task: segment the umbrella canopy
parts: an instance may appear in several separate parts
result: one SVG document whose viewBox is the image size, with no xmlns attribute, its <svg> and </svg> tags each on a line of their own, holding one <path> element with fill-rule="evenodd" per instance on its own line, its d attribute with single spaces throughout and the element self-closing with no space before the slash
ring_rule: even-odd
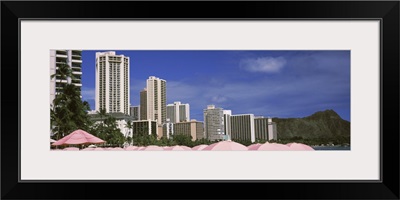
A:
<svg viewBox="0 0 400 200">
<path fill-rule="evenodd" d="M 255 148 L 259 151 L 289 151 L 291 150 L 287 145 L 275 143 L 269 143 L 267 142 Z"/>
<path fill-rule="evenodd" d="M 248 150 L 247 147 L 239 143 L 231 141 L 227 140 L 229 141 L 221 141 L 217 143 L 212 144 L 204 148 L 203 151 L 207 150 L 218 151 L 246 151 Z"/>
<path fill-rule="evenodd" d="M 148 146 L 142 150 L 146 151 L 162 151 L 165 149 L 159 146 L 151 145 L 149 146 Z"/>
<path fill-rule="evenodd" d="M 289 150 L 304 151 L 316 151 L 313 148 L 307 145 L 300 143 L 287 143 L 289 144 L 285 144 L 291 149 Z"/>
<path fill-rule="evenodd" d="M 76 144 L 97 144 L 106 142 L 80 129 L 79 129 L 75 131 L 74 131 L 68 135 L 53 143 L 51 144 L 55 146 L 61 145 Z"/>
<path fill-rule="evenodd" d="M 138 150 L 139 147 L 135 146 L 129 146 L 124 149 L 130 151 L 134 150 Z"/>
<path fill-rule="evenodd" d="M 191 151 L 192 149 L 190 147 L 177 145 L 175 146 L 164 148 L 164 150 L 180 151 Z"/>
<path fill-rule="evenodd" d="M 75 147 L 68 147 L 66 148 L 62 149 L 65 151 L 79 151 L 79 148 Z"/>
<path fill-rule="evenodd" d="M 139 146 L 137 150 L 141 151 L 147 148 L 143 146 L 140 147 Z"/>
<path fill-rule="evenodd" d="M 116 148 L 111 148 L 108 150 L 113 151 L 124 151 L 124 149 L 120 147 L 114 147 Z"/>
<path fill-rule="evenodd" d="M 246 148 L 248 148 L 248 150 L 257 150 L 259 146 L 263 145 L 261 143 L 257 143 L 255 144 L 250 145 Z"/>
<path fill-rule="evenodd" d="M 85 148 L 80 151 L 92 151 L 96 149 L 97 148 L 87 147 L 89 148 Z"/>
<path fill-rule="evenodd" d="M 104 148 L 94 148 L 93 151 L 105 151 Z"/>
<path fill-rule="evenodd" d="M 201 144 L 203 145 L 198 145 L 193 147 L 192 150 L 197 150 L 198 151 L 202 150 L 208 146 L 209 145 Z"/>
</svg>

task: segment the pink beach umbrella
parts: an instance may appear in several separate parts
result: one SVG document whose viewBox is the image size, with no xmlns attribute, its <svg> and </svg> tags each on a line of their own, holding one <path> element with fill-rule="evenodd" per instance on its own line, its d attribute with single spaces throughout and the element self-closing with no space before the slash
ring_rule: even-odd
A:
<svg viewBox="0 0 400 200">
<path fill-rule="evenodd" d="M 162 151 L 165 149 L 159 146 L 151 145 L 149 146 L 148 146 L 144 149 L 142 150 L 147 151 Z"/>
<path fill-rule="evenodd" d="M 162 147 L 164 150 L 172 150 L 173 147 L 171 146 L 166 146 Z"/>
<path fill-rule="evenodd" d="M 257 150 L 259 146 L 263 145 L 261 143 L 257 143 L 255 144 L 250 145 L 246 148 L 248 148 L 248 150 Z"/>
<path fill-rule="evenodd" d="M 68 147 L 66 148 L 62 149 L 65 151 L 79 151 L 79 148 L 75 147 Z"/>
<path fill-rule="evenodd" d="M 136 150 L 141 151 L 147 148 L 143 146 L 139 147 L 137 147 L 139 148 Z"/>
<path fill-rule="evenodd" d="M 79 129 L 75 131 L 74 131 L 68 135 L 53 143 L 51 144 L 55 146 L 61 145 L 76 144 L 97 144 L 106 142 L 80 129 Z"/>
<path fill-rule="evenodd" d="M 203 149 L 202 151 L 210 150 L 215 151 L 246 151 L 248 150 L 247 147 L 239 143 L 231 141 L 220 141 L 222 142 L 215 143 L 208 146 Z"/>
<path fill-rule="evenodd" d="M 208 147 L 208 145 L 202 144 L 200 145 L 195 146 L 191 149 L 194 150 L 199 151 L 204 149 L 204 148 Z"/>
<path fill-rule="evenodd" d="M 177 145 L 175 146 L 164 148 L 164 150 L 180 151 L 191 151 L 192 149 L 190 147 Z"/>
<path fill-rule="evenodd" d="M 96 149 L 95 147 L 93 151 L 106 151 L 104 150 L 106 149 L 102 148 L 97 147 Z"/>
<path fill-rule="evenodd" d="M 259 151 L 290 151 L 290 148 L 287 146 L 283 144 L 275 143 L 269 143 L 267 142 L 261 145 L 256 148 Z"/>
<path fill-rule="evenodd" d="M 136 150 L 139 148 L 136 146 L 129 146 L 125 148 L 125 150 L 130 151 Z"/>
<path fill-rule="evenodd" d="M 316 151 L 313 148 L 307 145 L 300 143 L 287 143 L 289 144 L 285 144 L 291 149 L 289 150 L 302 151 Z"/>
<path fill-rule="evenodd" d="M 89 147 L 89 148 L 82 149 L 81 151 L 92 151 L 96 149 L 97 148 L 93 148 Z"/>
<path fill-rule="evenodd" d="M 124 149 L 120 147 L 116 147 L 114 148 L 110 148 L 109 151 L 124 151 Z"/>
</svg>

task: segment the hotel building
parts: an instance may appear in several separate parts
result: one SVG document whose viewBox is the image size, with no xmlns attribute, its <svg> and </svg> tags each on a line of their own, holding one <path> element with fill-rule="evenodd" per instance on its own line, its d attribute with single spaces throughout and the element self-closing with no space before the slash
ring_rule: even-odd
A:
<svg viewBox="0 0 400 200">
<path fill-rule="evenodd" d="M 154 120 L 156 120 L 158 125 L 162 125 L 166 120 L 166 81 L 162 79 L 158 78 L 154 76 L 150 76 L 147 80 L 147 100 L 146 98 L 147 104 L 147 119 Z"/>
<path fill-rule="evenodd" d="M 138 121 L 133 121 L 132 124 L 132 131 L 133 135 L 152 135 L 157 136 L 158 134 L 158 129 L 156 121 L 152 120 L 140 120 Z"/>
<path fill-rule="evenodd" d="M 254 115 L 252 114 L 242 114 L 240 115 L 233 115 L 230 117 L 231 123 L 231 139 L 234 140 L 238 140 L 255 142 L 255 132 Z"/>
<path fill-rule="evenodd" d="M 145 120 L 149 119 L 147 117 L 147 89 L 145 88 L 141 91 L 140 92 L 140 120 Z"/>
<path fill-rule="evenodd" d="M 186 122 L 190 121 L 190 109 L 189 104 L 181 104 L 181 102 L 175 102 L 172 104 L 168 104 L 166 107 L 167 119 L 170 119 L 170 122 L 175 123 L 182 122 Z"/>
<path fill-rule="evenodd" d="M 217 108 L 213 105 L 208 105 L 206 110 L 205 108 L 204 111 L 204 137 L 211 141 L 224 139 L 224 120 L 223 109 L 221 108 Z"/>
<path fill-rule="evenodd" d="M 50 104 L 52 105 L 55 98 L 57 94 L 61 93 L 65 84 L 70 83 L 78 87 L 80 92 L 82 85 L 81 79 L 82 73 L 82 63 L 81 50 L 50 50 L 50 75 L 57 74 L 56 77 L 50 80 Z M 59 75 L 58 68 L 62 65 L 68 65 L 72 72 L 74 79 L 67 77 L 67 79 L 62 79 Z"/>
<path fill-rule="evenodd" d="M 131 106 L 130 109 L 130 116 L 132 116 L 133 120 L 140 120 L 140 106 Z"/>
<path fill-rule="evenodd" d="M 130 107 L 129 109 L 130 100 L 129 89 L 130 91 L 129 78 L 129 70 L 130 66 L 129 61 L 129 57 L 122 55 L 117 55 L 113 50 L 108 52 L 96 52 L 96 95 L 95 104 L 96 110 L 105 109 L 107 113 L 120 112 L 129 115 Z"/>
<path fill-rule="evenodd" d="M 183 122 L 175 123 L 173 127 L 174 131 L 174 134 L 172 135 L 187 135 L 192 137 L 192 141 L 194 141 L 197 139 L 202 139 L 203 137 L 204 128 L 203 127 L 203 123 L 195 120 L 192 120 L 188 122 Z"/>
</svg>

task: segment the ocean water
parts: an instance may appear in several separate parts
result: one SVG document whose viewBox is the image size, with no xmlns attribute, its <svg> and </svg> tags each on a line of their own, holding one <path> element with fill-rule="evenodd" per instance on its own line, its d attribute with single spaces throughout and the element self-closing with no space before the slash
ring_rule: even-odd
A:
<svg viewBox="0 0 400 200">
<path fill-rule="evenodd" d="M 320 151 L 318 150 L 325 151 L 323 150 L 330 151 L 340 151 L 347 150 L 347 151 L 351 150 L 350 146 L 313 146 L 311 147 L 315 150 L 316 150 Z"/>
</svg>

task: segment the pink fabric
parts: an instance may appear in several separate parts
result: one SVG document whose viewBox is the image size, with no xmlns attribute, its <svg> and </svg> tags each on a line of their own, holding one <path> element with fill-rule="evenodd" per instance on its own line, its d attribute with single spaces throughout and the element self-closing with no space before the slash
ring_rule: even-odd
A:
<svg viewBox="0 0 400 200">
<path fill-rule="evenodd" d="M 124 149 L 120 147 L 114 147 L 116 148 L 111 148 L 108 150 L 113 151 L 124 151 Z"/>
<path fill-rule="evenodd" d="M 84 149 L 80 150 L 82 151 L 92 151 L 96 149 L 97 148 L 86 148 Z"/>
<path fill-rule="evenodd" d="M 313 148 L 307 145 L 300 143 L 290 143 L 286 144 L 291 150 L 302 151 L 316 151 Z"/>
<path fill-rule="evenodd" d="M 144 149 L 142 150 L 147 151 L 162 151 L 165 149 L 159 146 L 151 145 L 149 146 L 148 146 Z"/>
<path fill-rule="evenodd" d="M 132 151 L 132 150 L 136 150 L 140 147 L 134 146 L 129 146 L 125 148 L 125 150 Z"/>
<path fill-rule="evenodd" d="M 106 151 L 104 150 L 106 149 L 102 148 L 97 147 L 96 149 L 95 147 L 93 151 Z"/>
<path fill-rule="evenodd" d="M 190 147 L 177 145 L 175 146 L 164 148 L 164 150 L 180 151 L 191 151 L 192 149 Z"/>
<path fill-rule="evenodd" d="M 53 143 L 51 144 L 55 146 L 59 145 L 72 144 L 95 144 L 102 143 L 106 142 L 80 129 L 74 131 L 68 135 Z"/>
<path fill-rule="evenodd" d="M 199 151 L 207 147 L 208 145 L 201 144 L 203 145 L 198 145 L 192 148 L 192 150 L 196 150 Z"/>
<path fill-rule="evenodd" d="M 246 148 L 248 148 L 248 150 L 258 150 L 258 147 L 262 145 L 263 144 L 257 143 L 255 144 L 250 145 Z"/>
<path fill-rule="evenodd" d="M 68 147 L 66 148 L 62 149 L 65 151 L 79 151 L 79 148 L 75 147 Z"/>
<path fill-rule="evenodd" d="M 258 146 L 257 150 L 260 151 L 290 151 L 290 148 L 287 146 L 283 144 L 273 143 L 269 143 L 267 142 L 263 144 L 259 146 Z"/>
<path fill-rule="evenodd" d="M 239 143 L 231 141 L 220 141 L 220 142 L 212 144 L 204 148 L 202 151 L 212 150 L 213 151 L 246 151 L 248 150 L 247 147 Z"/>
</svg>

